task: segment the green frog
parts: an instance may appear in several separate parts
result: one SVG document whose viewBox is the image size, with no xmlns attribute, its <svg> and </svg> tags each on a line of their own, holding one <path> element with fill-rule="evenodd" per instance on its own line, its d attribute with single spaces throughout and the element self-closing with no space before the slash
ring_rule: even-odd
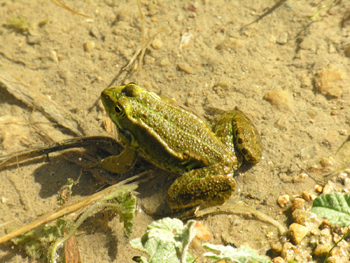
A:
<svg viewBox="0 0 350 263">
<path fill-rule="evenodd" d="M 251 163 L 257 163 L 262 157 L 262 145 L 258 132 L 248 117 L 237 108 L 223 114 L 218 121 L 214 133 L 207 123 L 195 114 L 188 111 L 183 108 L 167 102 L 154 93 L 142 88 L 133 82 L 123 86 L 111 87 L 104 90 L 101 95 L 101 99 L 108 115 L 117 127 L 122 142 L 125 148 L 118 156 L 111 156 L 102 160 L 97 166 L 114 173 L 125 173 L 133 167 L 139 154 L 158 167 L 167 171 L 176 172 L 181 174 L 169 188 L 167 196 L 167 203 L 173 210 L 181 210 L 201 205 L 205 207 L 219 205 L 225 202 L 234 192 L 236 185 L 233 174 L 240 166 L 244 158 Z"/>
</svg>

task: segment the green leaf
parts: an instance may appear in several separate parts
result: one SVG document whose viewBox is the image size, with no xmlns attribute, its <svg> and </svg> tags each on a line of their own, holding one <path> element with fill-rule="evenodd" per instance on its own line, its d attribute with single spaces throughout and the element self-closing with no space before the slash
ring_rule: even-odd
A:
<svg viewBox="0 0 350 263">
<path fill-rule="evenodd" d="M 35 259 L 41 259 L 46 262 L 47 260 L 47 255 L 49 246 L 58 238 L 64 236 L 64 231 L 68 231 L 72 227 L 73 223 L 72 221 L 68 221 L 61 219 L 57 219 L 56 225 L 52 225 L 46 224 L 40 227 L 12 239 L 13 243 L 20 246 L 24 248 L 27 254 L 31 257 Z"/>
<path fill-rule="evenodd" d="M 322 195 L 316 198 L 313 202 L 313 206 L 311 210 L 314 213 L 322 217 L 327 218 L 329 222 L 333 225 L 339 225 L 342 227 L 348 226 L 350 223 L 350 193 L 343 195 L 337 192 L 328 194 Z"/>
<path fill-rule="evenodd" d="M 150 224 L 147 231 L 141 238 L 135 239 L 130 242 L 133 247 L 147 253 L 150 257 L 149 261 L 144 262 L 156 263 L 160 262 L 179 263 L 193 262 L 192 256 L 187 252 L 188 246 L 195 234 L 195 230 L 194 228 L 195 220 L 190 220 L 184 227 L 183 222 L 177 219 L 165 218 Z"/>
<path fill-rule="evenodd" d="M 221 253 L 218 255 L 211 252 L 208 252 L 204 254 L 205 257 L 216 260 L 216 262 L 220 260 L 230 260 L 233 262 L 240 263 L 244 263 L 254 261 L 262 263 L 270 263 L 272 262 L 265 257 L 257 255 L 256 251 L 255 250 L 248 247 L 243 246 L 239 248 L 234 248 L 230 246 L 216 245 L 215 245 L 207 243 L 202 246 L 212 251 L 219 252 Z"/>
<path fill-rule="evenodd" d="M 116 206 L 116 210 L 118 213 L 120 217 L 120 222 L 121 220 L 124 224 L 124 231 L 128 237 L 132 234 L 133 221 L 135 217 L 137 200 L 135 196 L 137 194 L 134 190 L 133 188 L 127 188 L 122 191 L 121 191 L 117 194 L 116 199 L 118 201 L 113 201 L 113 202 Z"/>
</svg>

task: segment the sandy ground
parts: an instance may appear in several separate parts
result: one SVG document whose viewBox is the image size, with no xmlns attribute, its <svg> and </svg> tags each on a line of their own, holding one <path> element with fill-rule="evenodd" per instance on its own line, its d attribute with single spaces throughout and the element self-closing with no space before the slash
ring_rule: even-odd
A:
<svg viewBox="0 0 350 263">
<path fill-rule="evenodd" d="M 330 178 L 325 176 L 332 171 L 344 168 L 348 163 L 336 152 L 350 133 L 350 89 L 349 85 L 350 23 L 347 19 L 350 2 L 344 1 L 323 9 L 318 14 L 309 19 L 321 6 L 330 5 L 333 1 L 300 0 L 279 2 L 266 0 L 256 1 L 141 1 L 147 39 L 162 29 L 145 54 L 141 71 L 136 71 L 138 64 L 125 71 L 121 70 L 141 45 L 141 20 L 135 1 L 64 1 L 69 7 L 92 18 L 88 19 L 71 13 L 46 0 L 24 1 L 0 1 L 0 74 L 6 73 L 32 91 L 43 95 L 46 101 L 56 103 L 76 118 L 81 135 L 108 135 L 101 124 L 107 117 L 100 102 L 94 106 L 102 90 L 111 85 L 125 84 L 132 81 L 152 91 L 169 96 L 210 120 L 213 108 L 228 110 L 238 106 L 252 119 L 261 134 L 264 149 L 263 160 L 249 170 L 239 171 L 237 178 L 238 189 L 232 197 L 232 202 L 242 201 L 287 225 L 290 211 L 277 205 L 277 197 L 287 194 L 293 199 L 305 191 L 313 193 L 316 185 L 324 185 Z M 56 208 L 56 193 L 69 177 L 78 179 L 80 167 L 64 159 L 63 153 L 48 161 L 0 171 L 0 225 L 13 221 L 13 225 L 22 225 Z M 2 155 L 77 136 L 46 118 L 37 107 L 29 107 L 0 87 L 0 154 Z M 102 212 L 89 218 L 83 225 L 77 238 L 83 262 L 132 262 L 131 258 L 140 254 L 129 246 L 117 216 L 107 222 Z M 216 215 L 207 217 L 201 221 L 213 234 L 212 243 L 222 243 L 224 238 L 238 246 L 245 244 L 257 249 L 262 254 L 268 254 L 272 244 L 278 241 L 278 231 L 271 225 L 236 215 Z M 149 185 L 141 186 L 139 197 L 145 206 L 154 207 L 165 205 L 164 194 L 175 177 L 157 170 L 156 176 Z M 0 245 L 0 262 L 28 262 L 25 253 L 10 243 Z M 97 191 L 98 183 L 85 172 L 78 185 L 73 188 L 73 201 Z M 140 211 L 136 218 L 133 238 L 140 237 L 152 219 Z M 26 21 L 21 30 L 15 29 L 11 23 L 16 18 Z M 190 36 L 188 43 L 181 42 L 185 36 Z M 0 234 L 4 235 L 6 226 L 0 228 Z M 197 249 L 193 254 L 200 254 L 203 250 Z"/>
</svg>

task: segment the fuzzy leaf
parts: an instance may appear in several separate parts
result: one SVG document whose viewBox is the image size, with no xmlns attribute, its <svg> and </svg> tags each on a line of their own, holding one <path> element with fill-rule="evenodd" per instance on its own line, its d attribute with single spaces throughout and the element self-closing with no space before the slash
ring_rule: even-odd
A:
<svg viewBox="0 0 350 263">
<path fill-rule="evenodd" d="M 350 223 L 350 193 L 344 195 L 337 192 L 328 194 L 322 195 L 316 198 L 313 202 L 313 206 L 311 210 L 314 213 L 322 217 L 327 218 L 329 222 L 333 225 L 339 225 L 342 227 L 348 226 Z"/>
<path fill-rule="evenodd" d="M 211 252 L 208 252 L 204 254 L 205 257 L 216 260 L 216 262 L 220 260 L 229 260 L 233 262 L 240 263 L 245 263 L 253 261 L 255 262 L 266 263 L 270 263 L 272 262 L 265 257 L 257 255 L 257 254 L 255 250 L 248 247 L 243 246 L 239 248 L 234 248 L 230 246 L 216 245 L 206 243 L 202 246 L 212 251 L 219 252 L 221 253 L 218 255 Z"/>
<path fill-rule="evenodd" d="M 133 247 L 149 254 L 150 258 L 148 262 L 153 263 L 163 262 L 166 263 L 180 263 L 193 262 L 192 256 L 187 252 L 188 246 L 195 234 L 194 225 L 195 221 L 191 220 L 184 226 L 181 220 L 175 219 L 165 218 L 149 224 L 147 232 L 141 238 L 135 239 L 130 242 Z"/>
</svg>

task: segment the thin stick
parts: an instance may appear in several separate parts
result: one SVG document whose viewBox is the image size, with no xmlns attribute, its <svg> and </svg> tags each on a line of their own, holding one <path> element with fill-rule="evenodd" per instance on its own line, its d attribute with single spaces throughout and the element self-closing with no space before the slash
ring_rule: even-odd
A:
<svg viewBox="0 0 350 263">
<path fill-rule="evenodd" d="M 216 213 L 220 212 L 236 214 L 253 215 L 259 220 L 262 221 L 269 223 L 277 227 L 281 235 L 285 234 L 287 230 L 285 228 L 281 223 L 267 215 L 264 214 L 250 207 L 246 207 L 241 205 L 235 204 L 236 205 L 228 204 L 224 204 L 224 205 L 213 207 L 206 208 L 202 210 L 196 211 L 195 214 L 196 218 L 205 216 L 204 215 Z"/>
</svg>

